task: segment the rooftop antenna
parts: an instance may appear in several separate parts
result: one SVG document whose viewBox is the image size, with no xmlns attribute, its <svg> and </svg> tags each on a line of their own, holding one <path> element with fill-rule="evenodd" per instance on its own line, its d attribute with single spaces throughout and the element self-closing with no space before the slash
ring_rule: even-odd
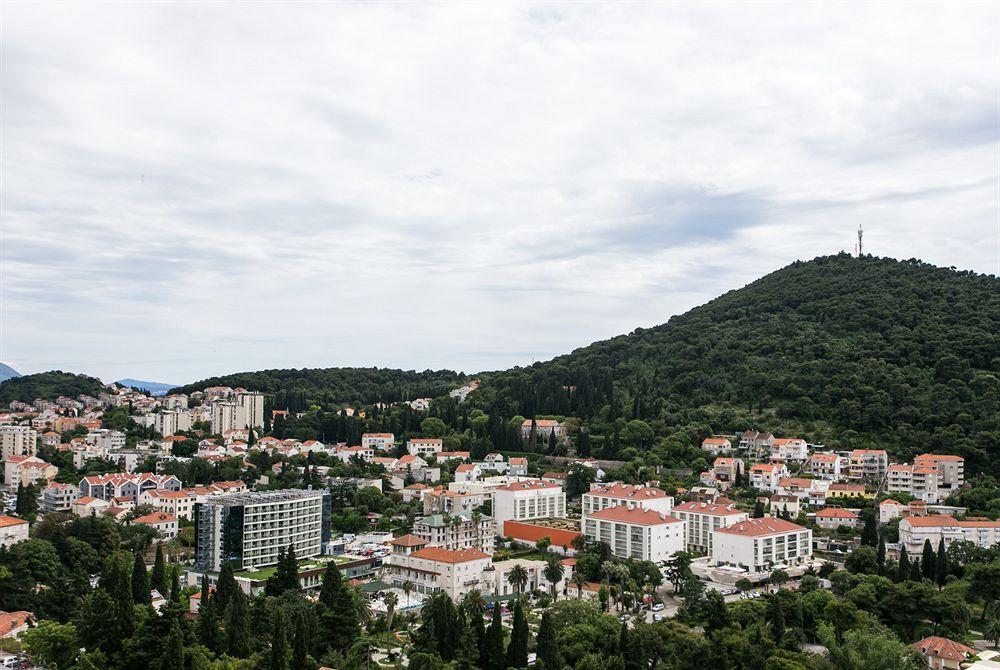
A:
<svg viewBox="0 0 1000 670">
<path fill-rule="evenodd" d="M 863 242 L 862 244 L 863 236 L 863 227 L 860 223 L 857 233 L 858 238 L 857 249 L 859 259 L 863 254 Z"/>
</svg>

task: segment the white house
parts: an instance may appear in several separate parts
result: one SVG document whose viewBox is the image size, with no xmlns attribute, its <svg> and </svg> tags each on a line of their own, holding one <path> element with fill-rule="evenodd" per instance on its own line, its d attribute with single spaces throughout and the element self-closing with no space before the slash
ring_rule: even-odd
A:
<svg viewBox="0 0 1000 670">
<path fill-rule="evenodd" d="M 363 433 L 361 440 L 361 446 L 365 447 L 374 451 L 389 451 L 394 447 L 395 439 L 393 433 Z"/>
<path fill-rule="evenodd" d="M 435 454 L 440 453 L 443 449 L 443 440 L 440 438 L 415 438 L 408 441 L 407 446 L 407 450 L 410 455 L 419 456 Z"/>
<path fill-rule="evenodd" d="M 545 518 L 566 518 L 566 494 L 559 485 L 539 480 L 528 480 L 510 483 L 496 488 L 494 492 L 494 516 L 498 528 L 503 528 L 503 523 L 508 520 L 516 521 Z"/>
<path fill-rule="evenodd" d="M 733 449 L 731 441 L 724 437 L 717 437 L 713 436 L 704 439 L 702 443 L 702 449 L 714 455 L 725 454 L 729 454 Z"/>
<path fill-rule="evenodd" d="M 679 504 L 673 508 L 672 515 L 686 522 L 686 549 L 693 552 L 710 553 L 712 548 L 713 532 L 720 527 L 726 527 L 745 520 L 749 517 L 748 513 L 737 509 L 734 503 L 721 498 L 712 503 L 708 502 L 689 502 Z"/>
<path fill-rule="evenodd" d="M 13 517 L 0 514 L 0 547 L 8 547 L 18 542 L 29 539 L 29 522 L 24 520 Z"/>
<path fill-rule="evenodd" d="M 849 510 L 841 508 L 826 508 L 815 512 L 815 519 L 816 523 L 820 528 L 829 529 L 835 529 L 842 526 L 854 528 L 859 524 L 859 518 L 857 514 Z"/>
<path fill-rule="evenodd" d="M 669 514 L 673 506 L 673 498 L 661 489 L 649 486 L 625 484 L 620 481 L 607 484 L 595 483 L 591 485 L 591 489 L 582 495 L 582 508 L 584 517 L 601 510 L 616 506 L 637 507 Z"/>
<path fill-rule="evenodd" d="M 764 517 L 749 519 L 730 526 L 717 529 L 713 533 L 712 562 L 716 565 L 734 566 L 742 568 L 749 573 L 760 573 L 769 572 L 775 568 L 801 565 L 809 561 L 812 554 L 812 530 L 779 518 Z"/>
<path fill-rule="evenodd" d="M 902 517 L 908 507 L 892 499 L 887 499 L 879 503 L 879 521 L 883 524 L 887 524 L 891 521 L 896 518 Z"/>
<path fill-rule="evenodd" d="M 749 473 L 749 482 L 751 486 L 760 490 L 771 492 L 777 492 L 778 483 L 783 477 L 787 477 L 789 473 L 787 467 L 781 463 L 759 463 L 752 466 Z"/>
<path fill-rule="evenodd" d="M 771 446 L 771 457 L 775 459 L 779 459 L 783 461 L 806 461 L 809 457 L 808 446 L 804 439 L 798 438 L 775 438 Z"/>
<path fill-rule="evenodd" d="M 489 593 L 493 588 L 491 556 L 477 549 L 452 550 L 424 546 L 417 548 L 402 546 L 393 546 L 394 552 L 387 558 L 385 578 L 397 587 L 409 582 L 416 591 L 423 593 L 445 592 L 453 601 L 459 601 L 465 594 L 474 589 Z"/>
<path fill-rule="evenodd" d="M 583 521 L 583 531 L 589 540 L 606 542 L 615 556 L 657 562 L 667 560 L 675 553 L 685 549 L 685 522 L 675 517 L 653 510 L 636 507 L 615 506 L 590 513 Z"/>
<path fill-rule="evenodd" d="M 173 515 L 160 511 L 134 519 L 134 523 L 150 526 L 161 533 L 165 539 L 169 540 L 175 538 L 178 532 L 178 519 Z"/>
</svg>

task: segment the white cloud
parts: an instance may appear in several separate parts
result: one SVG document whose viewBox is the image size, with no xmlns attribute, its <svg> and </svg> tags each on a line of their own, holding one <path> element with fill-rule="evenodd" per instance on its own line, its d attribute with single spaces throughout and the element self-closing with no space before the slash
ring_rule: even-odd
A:
<svg viewBox="0 0 1000 670">
<path fill-rule="evenodd" d="M 859 222 L 873 253 L 995 273 L 1000 96 L 996 4 L 518 4 L 12 3 L 2 4 L 2 359 L 28 372 L 52 368 L 179 382 L 242 369 L 343 365 L 491 369 L 546 358 L 598 339 L 656 323 L 794 260 L 849 249 Z"/>
</svg>

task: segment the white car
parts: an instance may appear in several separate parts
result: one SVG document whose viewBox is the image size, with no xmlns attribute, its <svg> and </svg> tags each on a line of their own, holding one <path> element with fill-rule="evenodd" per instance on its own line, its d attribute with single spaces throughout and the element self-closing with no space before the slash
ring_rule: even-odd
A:
<svg viewBox="0 0 1000 670">
<path fill-rule="evenodd" d="M 660 621 L 664 620 L 664 616 L 661 614 L 654 614 L 653 616 L 653 620 L 656 621 Z"/>
<path fill-rule="evenodd" d="M 662 611 L 665 607 L 663 603 L 657 603 L 652 606 L 652 610 L 653 612 L 657 612 Z"/>
</svg>

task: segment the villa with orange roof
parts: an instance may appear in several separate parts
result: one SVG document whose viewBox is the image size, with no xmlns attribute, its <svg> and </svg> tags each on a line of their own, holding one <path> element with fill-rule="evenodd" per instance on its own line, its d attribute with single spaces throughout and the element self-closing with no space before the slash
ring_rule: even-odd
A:
<svg viewBox="0 0 1000 670">
<path fill-rule="evenodd" d="M 47 482 L 55 478 L 59 471 L 57 467 L 36 456 L 16 455 L 11 455 L 4 462 L 4 481 L 6 485 L 13 487 L 20 483 L 28 487 L 38 482 Z"/>
<path fill-rule="evenodd" d="M 954 541 L 967 541 L 985 548 L 992 547 L 1000 542 L 1000 520 L 974 519 L 957 520 L 953 517 L 945 515 L 930 515 L 926 516 L 907 516 L 902 518 L 899 524 L 899 540 L 911 555 L 916 555 L 922 548 L 926 540 L 930 541 L 932 547 L 936 550 L 942 539 L 947 547 Z"/>
<path fill-rule="evenodd" d="M 841 526 L 851 527 L 852 528 L 858 525 L 859 521 L 858 515 L 846 509 L 840 508 L 826 508 L 815 512 L 815 519 L 816 523 L 820 528 L 829 529 L 835 529 Z"/>
<path fill-rule="evenodd" d="M 704 439 L 701 446 L 702 449 L 712 454 L 713 456 L 721 454 L 729 454 L 733 449 L 731 441 L 724 437 L 713 436 Z"/>
<path fill-rule="evenodd" d="M 473 588 L 487 593 L 492 592 L 492 583 L 483 579 L 487 573 L 491 576 L 492 560 L 490 555 L 476 549 L 452 550 L 435 547 L 421 546 L 415 543 L 395 543 L 404 538 L 397 538 L 393 546 L 393 553 L 386 559 L 384 579 L 394 585 L 400 587 L 409 582 L 415 591 L 427 594 L 442 592 L 457 602 Z"/>
<path fill-rule="evenodd" d="M 0 547 L 7 547 L 29 538 L 29 522 L 25 520 L 1 514 L 0 515 Z"/>
<path fill-rule="evenodd" d="M 395 437 L 393 433 L 364 433 L 361 438 L 361 445 L 374 451 L 389 451 L 393 449 L 395 444 Z"/>
<path fill-rule="evenodd" d="M 565 434 L 565 429 L 563 425 L 556 420 L 535 418 L 536 439 L 543 440 L 549 440 L 551 435 L 555 434 L 556 439 L 561 439 Z M 521 426 L 521 433 L 522 439 L 528 439 L 531 433 L 532 423 L 532 419 L 525 419 Z"/>
<path fill-rule="evenodd" d="M 977 655 L 976 650 L 949 639 L 936 636 L 930 636 L 920 640 L 912 645 L 926 658 L 929 670 L 960 670 L 964 662 Z"/>
<path fill-rule="evenodd" d="M 749 473 L 749 482 L 751 486 L 760 490 L 771 492 L 775 492 L 781 479 L 789 476 L 789 472 L 786 466 L 781 463 L 759 463 L 751 466 Z"/>
<path fill-rule="evenodd" d="M 407 450 L 409 455 L 418 456 L 436 454 L 443 451 L 443 440 L 440 438 L 412 438 L 407 443 Z"/>
<path fill-rule="evenodd" d="M 839 454 L 831 452 L 817 452 L 812 454 L 806 467 L 807 471 L 823 479 L 835 482 L 840 481 L 843 475 L 842 469 L 843 465 L 843 461 Z"/>
<path fill-rule="evenodd" d="M 170 540 L 177 536 L 178 528 L 178 518 L 166 512 L 157 511 L 147 515 L 136 518 L 133 522 L 135 523 L 149 526 L 160 532 L 165 539 Z"/>
<path fill-rule="evenodd" d="M 775 438 L 771 446 L 771 458 L 782 461 L 790 461 L 803 462 L 809 459 L 808 445 L 802 438 Z"/>
</svg>

